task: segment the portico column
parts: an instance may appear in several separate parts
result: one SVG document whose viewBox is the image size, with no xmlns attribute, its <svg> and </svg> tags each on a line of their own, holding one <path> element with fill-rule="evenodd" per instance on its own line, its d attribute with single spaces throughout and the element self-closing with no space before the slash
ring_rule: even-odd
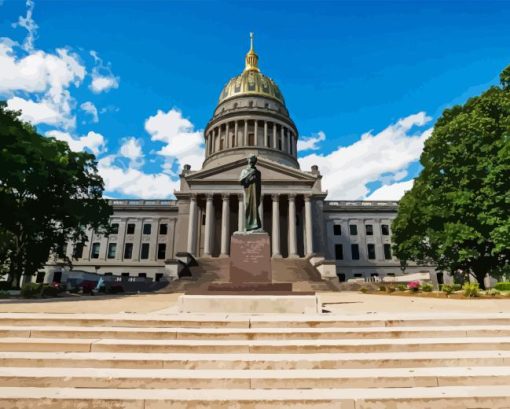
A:
<svg viewBox="0 0 510 409">
<path fill-rule="evenodd" d="M 229 194 L 222 194 L 222 213 L 221 236 L 221 256 L 228 256 L 229 252 L 229 239 L 230 227 L 229 223 L 230 219 L 230 208 L 229 204 L 230 196 Z"/>
<path fill-rule="evenodd" d="M 306 240 L 306 255 L 313 255 L 313 231 L 312 216 L 311 195 L 305 195 L 305 218 Z"/>
<path fill-rule="evenodd" d="M 277 149 L 278 144 L 277 143 L 277 127 L 276 123 L 273 123 L 273 134 L 272 132 L 273 142 L 272 147 L 275 149 Z"/>
<path fill-rule="evenodd" d="M 197 224 L 196 222 L 197 216 L 196 195 L 192 194 L 190 200 L 189 216 L 188 229 L 187 252 L 191 254 L 195 255 L 196 234 Z"/>
<path fill-rule="evenodd" d="M 246 119 L 244 122 L 244 130 L 243 141 L 243 145 L 241 146 L 247 146 L 248 144 L 248 122 Z"/>
<path fill-rule="evenodd" d="M 230 143 L 231 143 L 229 135 L 229 122 L 227 122 L 226 125 L 225 142 L 225 148 L 230 148 Z"/>
<path fill-rule="evenodd" d="M 297 250 L 296 222 L 295 194 L 289 194 L 288 197 L 289 204 L 288 205 L 288 213 L 289 219 L 288 223 L 289 231 L 289 247 L 288 245 L 289 253 L 289 258 L 293 258 L 298 257 Z"/>
<path fill-rule="evenodd" d="M 272 197 L 272 257 L 277 258 L 281 257 L 280 248 L 280 223 L 279 200 L 279 194 L 273 194 Z"/>
<path fill-rule="evenodd" d="M 245 213 L 244 204 L 244 195 L 239 193 L 238 197 L 238 201 L 239 205 L 238 210 L 239 208 L 238 215 L 238 231 L 243 231 L 245 230 L 244 221 L 244 211 Z"/>
<path fill-rule="evenodd" d="M 264 147 L 269 147 L 270 145 L 268 139 L 268 132 L 267 121 L 264 121 Z"/>
<path fill-rule="evenodd" d="M 284 132 L 284 128 L 285 130 L 284 126 L 281 126 L 280 139 L 281 137 L 281 150 L 284 151 L 285 149 L 285 145 Z"/>
<path fill-rule="evenodd" d="M 213 222 L 214 217 L 213 210 L 213 194 L 206 194 L 206 214 L 205 218 L 204 247 L 204 257 L 211 257 L 211 245 Z"/>
<path fill-rule="evenodd" d="M 237 146 L 239 146 L 238 135 L 238 121 L 236 120 L 234 124 L 234 142 L 232 147 Z"/>
</svg>

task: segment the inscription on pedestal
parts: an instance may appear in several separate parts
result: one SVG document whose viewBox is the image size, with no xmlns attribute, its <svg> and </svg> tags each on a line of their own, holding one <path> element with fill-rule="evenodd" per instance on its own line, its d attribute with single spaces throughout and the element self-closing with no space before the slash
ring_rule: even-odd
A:
<svg viewBox="0 0 510 409">
<path fill-rule="evenodd" d="M 271 265 L 270 242 L 269 236 L 267 232 L 251 233 L 235 232 L 231 239 L 231 245 L 230 282 L 235 283 L 271 283 L 272 279 L 271 272 Z"/>
</svg>

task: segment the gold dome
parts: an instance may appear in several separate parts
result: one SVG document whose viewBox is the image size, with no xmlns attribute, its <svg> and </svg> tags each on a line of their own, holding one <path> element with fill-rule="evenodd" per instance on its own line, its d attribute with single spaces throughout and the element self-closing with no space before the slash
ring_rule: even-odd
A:
<svg viewBox="0 0 510 409">
<path fill-rule="evenodd" d="M 277 100 L 283 104 L 285 104 L 283 96 L 275 82 L 271 79 L 261 73 L 258 67 L 258 57 L 253 48 L 253 33 L 250 33 L 251 43 L 250 49 L 245 58 L 245 69 L 241 74 L 231 79 L 224 87 L 220 95 L 219 102 L 220 103 L 230 98 L 245 95 L 258 95 L 272 98 Z"/>
</svg>

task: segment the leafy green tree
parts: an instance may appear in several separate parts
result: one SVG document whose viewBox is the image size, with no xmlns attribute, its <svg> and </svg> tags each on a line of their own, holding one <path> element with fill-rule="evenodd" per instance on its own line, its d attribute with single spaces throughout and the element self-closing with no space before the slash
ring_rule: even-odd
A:
<svg viewBox="0 0 510 409">
<path fill-rule="evenodd" d="M 413 187 L 401 200 L 397 217 L 392 227 L 395 255 L 405 261 L 430 262 L 437 264 L 439 270 L 473 275 L 483 288 L 483 279 L 487 273 L 497 277 L 509 272 L 510 254 L 510 65 L 500 74 L 501 86 L 493 86 L 481 95 L 468 100 L 465 104 L 446 109 L 436 123 L 431 137 L 427 140 L 420 160 L 423 168 Z"/>
<path fill-rule="evenodd" d="M 108 221 L 112 211 L 107 201 L 101 198 L 104 187 L 103 182 L 97 171 L 97 166 L 94 155 L 84 152 L 73 152 L 66 143 L 39 135 L 34 127 L 20 120 L 19 113 L 7 110 L 4 104 L 0 104 L 0 209 L 0 237 L 5 239 L 0 247 L 0 263 L 7 270 L 9 279 L 13 286 L 18 286 L 22 275 L 33 275 L 48 259 L 52 253 L 57 257 L 65 257 L 65 249 L 67 241 L 86 242 L 86 228 L 92 228 L 100 232 L 108 233 Z"/>
</svg>

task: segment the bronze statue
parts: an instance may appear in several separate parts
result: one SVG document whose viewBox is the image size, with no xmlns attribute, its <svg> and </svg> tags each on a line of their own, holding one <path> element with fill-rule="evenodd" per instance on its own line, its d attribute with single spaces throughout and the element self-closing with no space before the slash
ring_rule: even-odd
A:
<svg viewBox="0 0 510 409">
<path fill-rule="evenodd" d="M 257 157 L 253 155 L 248 158 L 248 166 L 242 170 L 240 177 L 240 182 L 244 189 L 244 199 L 245 221 L 245 230 L 248 231 L 261 230 L 261 221 L 259 215 L 258 209 L 261 199 L 261 173 L 255 166 L 257 162 Z"/>
</svg>

